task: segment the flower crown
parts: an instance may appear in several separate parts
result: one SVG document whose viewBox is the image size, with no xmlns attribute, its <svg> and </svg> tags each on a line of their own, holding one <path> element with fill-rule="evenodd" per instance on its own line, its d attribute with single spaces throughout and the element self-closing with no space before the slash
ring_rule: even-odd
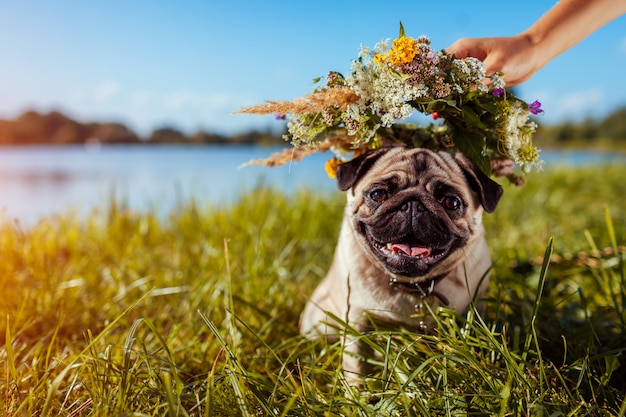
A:
<svg viewBox="0 0 626 417">
<path fill-rule="evenodd" d="M 330 150 L 336 155 L 325 166 L 331 178 L 337 165 L 367 150 L 385 146 L 423 147 L 438 151 L 459 151 L 469 158 L 476 166 L 488 175 L 505 175 L 516 184 L 522 184 L 521 176 L 513 172 L 513 165 L 517 164 L 523 174 L 540 167 L 539 152 L 532 144 L 532 136 L 537 126 L 530 118 L 531 114 L 543 113 L 537 100 L 529 105 L 506 90 L 500 72 L 489 76 L 491 82 L 489 87 L 482 83 L 487 77 L 484 64 L 476 58 L 457 59 L 444 51 L 432 51 L 429 38 L 422 36 L 416 39 L 407 36 L 400 22 L 400 35 L 389 47 L 389 41 L 383 41 L 371 49 L 361 46 L 358 59 L 353 62 L 351 75 L 346 77 L 337 72 L 329 72 L 325 85 L 318 87 L 309 95 L 289 101 L 268 101 L 264 104 L 241 109 L 234 113 L 276 114 L 278 119 L 288 119 L 288 134 L 284 136 L 295 147 L 275 154 L 264 160 L 257 160 L 250 163 L 273 166 L 300 159 L 311 153 Z M 415 110 L 440 121 L 424 126 L 396 123 L 411 116 Z"/>
</svg>

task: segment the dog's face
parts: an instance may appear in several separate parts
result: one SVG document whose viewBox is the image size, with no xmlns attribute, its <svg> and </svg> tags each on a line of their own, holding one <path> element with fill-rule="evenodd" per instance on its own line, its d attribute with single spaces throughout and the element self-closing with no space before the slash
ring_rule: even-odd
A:
<svg viewBox="0 0 626 417">
<path fill-rule="evenodd" d="M 379 262 L 392 274 L 413 278 L 430 278 L 450 270 L 463 260 L 465 247 L 481 232 L 482 211 L 494 211 L 503 189 L 481 172 L 461 154 L 437 153 L 424 149 L 395 148 L 372 151 L 340 166 L 337 171 L 338 187 L 344 191 L 349 190 L 348 199 L 352 226 L 360 248 L 368 255 L 374 255 L 372 262 Z"/>
</svg>

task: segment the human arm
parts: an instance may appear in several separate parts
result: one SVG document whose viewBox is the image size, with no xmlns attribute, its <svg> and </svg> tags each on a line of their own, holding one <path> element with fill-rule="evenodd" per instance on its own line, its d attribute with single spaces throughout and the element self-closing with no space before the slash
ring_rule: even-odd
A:
<svg viewBox="0 0 626 417">
<path fill-rule="evenodd" d="M 560 0 L 553 7 L 526 30 L 516 35 L 508 37 L 470 38 L 460 39 L 445 50 L 459 58 L 470 56 L 483 60 L 488 74 L 502 72 L 507 86 L 513 86 L 527 80 L 536 72 L 557 56 L 575 45 L 604 25 L 626 13 L 626 0 Z"/>
</svg>

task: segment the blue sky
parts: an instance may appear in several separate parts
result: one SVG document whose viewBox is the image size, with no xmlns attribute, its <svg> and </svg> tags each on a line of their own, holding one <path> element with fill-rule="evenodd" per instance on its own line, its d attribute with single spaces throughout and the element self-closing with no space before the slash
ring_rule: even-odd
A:
<svg viewBox="0 0 626 417">
<path fill-rule="evenodd" d="M 531 24 L 555 3 L 551 1 L 510 2 L 498 1 L 355 1 L 282 2 L 278 1 L 198 1 L 124 0 L 92 1 L 64 0 L 0 0 L 0 118 L 13 118 L 27 109 L 42 111 L 60 110 L 81 121 L 120 121 L 144 135 L 159 127 L 175 127 L 191 134 L 198 129 L 228 134 L 277 125 L 272 117 L 230 115 L 232 110 L 268 99 L 289 99 L 309 93 L 313 87 L 312 80 L 332 70 L 348 72 L 361 44 L 373 46 L 381 39 L 397 37 L 399 21 L 403 22 L 409 36 L 429 35 L 435 49 L 443 49 L 460 37 L 505 36 L 520 32 Z M 609 24 L 552 62 L 516 91 L 527 101 L 538 99 L 543 103 L 545 123 L 602 115 L 626 104 L 626 15 Z"/>
</svg>

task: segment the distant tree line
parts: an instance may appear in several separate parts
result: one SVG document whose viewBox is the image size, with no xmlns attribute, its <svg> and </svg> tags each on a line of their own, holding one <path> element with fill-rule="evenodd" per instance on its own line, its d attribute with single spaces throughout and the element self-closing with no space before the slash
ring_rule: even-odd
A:
<svg viewBox="0 0 626 417">
<path fill-rule="evenodd" d="M 177 129 L 170 127 L 157 128 L 148 137 L 140 137 L 132 130 L 123 124 L 112 122 L 100 122 L 80 123 L 57 111 L 44 114 L 33 111 L 28 111 L 14 120 L 0 120 L 0 145 L 56 145 L 79 144 L 94 142 L 109 144 L 259 144 L 273 145 L 285 143 L 281 134 L 269 131 L 257 131 L 227 136 L 201 131 L 188 135 Z M 626 106 L 616 110 L 603 119 L 585 119 L 578 122 L 565 122 L 553 125 L 540 125 L 535 138 L 535 143 L 539 146 L 597 146 L 626 147 Z"/>
<path fill-rule="evenodd" d="M 575 122 L 569 121 L 553 125 L 540 125 L 535 138 L 535 142 L 540 146 L 596 146 L 617 147 L 622 148 L 626 147 L 626 107 L 621 107 L 601 119 L 588 118 Z"/>
<path fill-rule="evenodd" d="M 96 142 L 107 144 L 255 144 L 285 144 L 281 134 L 274 133 L 269 131 L 262 132 L 256 130 L 245 133 L 227 136 L 200 131 L 188 136 L 180 130 L 170 127 L 165 127 L 154 130 L 148 137 L 141 137 L 132 130 L 123 124 L 112 122 L 101 122 L 80 123 L 57 111 L 44 114 L 33 111 L 28 111 L 14 120 L 0 120 L 0 145 L 58 145 L 81 144 Z"/>
</svg>

